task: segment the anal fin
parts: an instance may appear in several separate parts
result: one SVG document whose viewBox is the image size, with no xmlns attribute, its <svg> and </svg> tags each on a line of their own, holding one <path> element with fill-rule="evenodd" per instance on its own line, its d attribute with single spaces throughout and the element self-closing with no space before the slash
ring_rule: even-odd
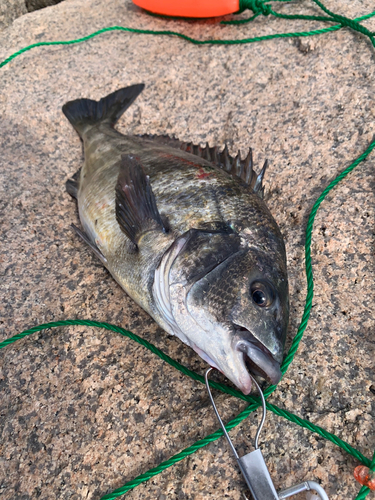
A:
<svg viewBox="0 0 375 500">
<path fill-rule="evenodd" d="M 67 180 L 65 186 L 66 186 L 66 190 L 73 198 L 77 199 L 78 195 L 79 183 L 81 169 L 79 169 L 71 178 Z"/>
<path fill-rule="evenodd" d="M 158 230 L 167 232 L 158 210 L 154 194 L 152 190 L 149 177 L 145 173 L 141 164 L 135 157 L 128 155 L 123 156 L 117 183 L 116 188 L 116 218 L 122 230 L 131 241 L 138 247 L 142 235 L 149 231 Z"/>
<path fill-rule="evenodd" d="M 94 253 L 101 261 L 106 267 L 107 264 L 107 260 L 103 254 L 100 251 L 96 244 L 88 237 L 86 233 L 73 224 L 71 224 L 71 226 L 77 234 L 77 235 L 81 237 L 84 242 L 89 246 Z"/>
<path fill-rule="evenodd" d="M 78 182 L 72 179 L 68 179 L 66 182 L 65 186 L 67 191 L 69 195 L 76 199 L 77 199 L 78 194 L 78 190 L 79 186 Z"/>
</svg>

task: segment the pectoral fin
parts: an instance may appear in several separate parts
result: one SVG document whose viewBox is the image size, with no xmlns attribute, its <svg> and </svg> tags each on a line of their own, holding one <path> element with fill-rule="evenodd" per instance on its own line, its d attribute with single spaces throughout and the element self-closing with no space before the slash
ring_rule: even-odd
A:
<svg viewBox="0 0 375 500">
<path fill-rule="evenodd" d="M 158 210 L 154 194 L 152 190 L 149 177 L 145 173 L 141 164 L 134 156 L 122 156 L 122 163 L 116 187 L 116 218 L 122 230 L 131 241 L 138 247 L 141 237 L 147 232 L 156 230 L 164 232 L 167 232 Z"/>
</svg>

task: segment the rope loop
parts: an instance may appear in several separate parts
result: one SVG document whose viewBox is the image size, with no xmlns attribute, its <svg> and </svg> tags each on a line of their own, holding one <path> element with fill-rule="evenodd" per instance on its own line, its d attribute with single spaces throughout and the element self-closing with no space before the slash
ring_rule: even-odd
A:
<svg viewBox="0 0 375 500">
<path fill-rule="evenodd" d="M 344 27 L 348 27 L 369 37 L 370 40 L 375 47 L 374 33 L 373 33 L 365 27 L 356 21 L 358 20 L 348 18 L 342 15 L 336 14 L 331 11 L 323 4 L 322 4 L 320 0 L 313 0 L 316 5 L 327 14 L 331 17 L 332 22 L 338 22 Z"/>
<path fill-rule="evenodd" d="M 239 3 L 239 7 L 240 7 L 239 11 L 241 12 L 247 9 L 252 10 L 254 14 L 258 14 L 256 15 L 262 14 L 266 16 L 270 15 L 272 13 L 272 9 L 270 5 L 264 3 L 268 0 L 240 0 Z"/>
</svg>

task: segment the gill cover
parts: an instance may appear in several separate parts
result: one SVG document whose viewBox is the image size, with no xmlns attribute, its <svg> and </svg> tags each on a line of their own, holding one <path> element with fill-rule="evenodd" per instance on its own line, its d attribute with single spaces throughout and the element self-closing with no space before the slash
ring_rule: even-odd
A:
<svg viewBox="0 0 375 500">
<path fill-rule="evenodd" d="M 155 272 L 153 287 L 153 294 L 156 305 L 160 313 L 169 326 L 169 331 L 179 337 L 187 344 L 191 345 L 176 317 L 186 303 L 186 297 L 192 286 L 230 256 L 239 251 L 240 247 L 240 239 L 238 235 L 229 229 L 221 230 L 205 230 L 191 229 L 176 239 L 169 249 L 165 252 L 158 267 Z M 175 310 L 177 302 L 179 310 Z"/>
<path fill-rule="evenodd" d="M 168 320 L 170 329 L 210 364 L 220 370 L 238 387 L 245 393 L 251 392 L 251 380 L 248 369 L 254 374 L 261 375 L 272 383 L 277 383 L 281 376 L 280 369 L 288 319 L 288 292 L 284 256 L 270 258 L 263 252 L 251 247 L 237 234 L 231 231 L 212 231 L 190 230 L 175 241 L 165 254 L 155 274 L 154 295 L 159 309 Z"/>
</svg>

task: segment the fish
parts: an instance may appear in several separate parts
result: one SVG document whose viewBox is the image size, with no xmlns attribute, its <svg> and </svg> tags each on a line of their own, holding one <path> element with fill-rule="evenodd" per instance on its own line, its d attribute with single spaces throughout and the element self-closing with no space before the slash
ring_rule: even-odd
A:
<svg viewBox="0 0 375 500">
<path fill-rule="evenodd" d="M 124 291 L 168 333 L 176 336 L 210 365 L 220 371 L 245 394 L 251 393 L 251 375 L 259 376 L 274 385 L 279 382 L 289 315 L 289 295 L 285 245 L 279 228 L 264 200 L 263 178 L 267 165 L 267 160 L 258 176 L 253 168 L 252 149 L 243 160 L 239 152 L 235 158 L 229 154 L 227 146 L 221 151 L 216 147 L 195 145 L 164 136 L 138 136 L 124 135 L 115 129 L 116 122 L 144 89 L 144 84 L 136 84 L 118 90 L 97 101 L 82 98 L 67 102 L 61 109 L 83 141 L 84 163 L 80 170 L 66 182 L 66 189 L 77 201 L 82 230 L 74 226 L 77 233 L 92 250 Z"/>
</svg>

